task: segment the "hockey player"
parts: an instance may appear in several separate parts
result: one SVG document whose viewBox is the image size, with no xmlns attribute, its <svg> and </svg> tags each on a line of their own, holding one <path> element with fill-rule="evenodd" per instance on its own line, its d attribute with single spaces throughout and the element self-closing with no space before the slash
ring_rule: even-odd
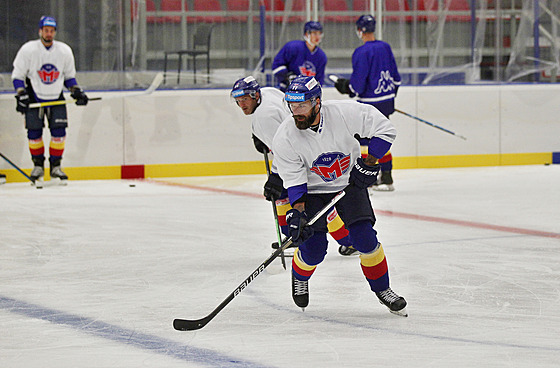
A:
<svg viewBox="0 0 560 368">
<path fill-rule="evenodd" d="M 359 102 L 373 105 L 387 117 L 395 111 L 394 102 L 401 79 L 390 45 L 380 40 L 376 40 L 374 34 L 376 23 L 375 18 L 370 15 L 361 15 L 356 23 L 357 35 L 365 43 L 356 49 L 352 56 L 352 63 L 353 71 L 350 79 L 339 79 L 334 85 L 340 93 L 348 94 L 352 97 L 356 96 Z M 371 187 L 375 190 L 390 191 L 394 190 L 392 174 L 392 156 L 390 152 L 380 159 L 381 174 L 379 180 Z M 368 146 L 368 137 L 362 137 L 361 141 L 362 145 Z"/>
<path fill-rule="evenodd" d="M 306 226 L 308 218 L 329 202 L 339 191 L 344 190 L 346 194 L 335 206 L 350 233 L 353 245 L 360 253 L 361 268 L 371 288 L 381 303 L 388 307 L 391 312 L 403 316 L 407 316 L 405 299 L 393 292 L 389 285 L 388 267 L 383 248 L 374 229 L 375 217 L 367 189 L 376 179 L 379 169 L 377 162 L 389 149 L 396 136 L 396 130 L 389 120 L 372 106 L 349 100 L 323 101 L 321 87 L 313 77 L 298 77 L 289 85 L 285 97 L 293 116 L 286 119 L 278 129 L 272 144 L 278 172 L 287 190 L 292 209 L 287 212 L 286 220 L 292 240 L 299 246 L 294 255 L 292 263 L 292 294 L 295 304 L 302 308 L 308 307 L 309 299 L 308 281 L 317 267 L 324 259 L 327 252 L 326 228 L 324 219 L 320 219 L 311 226 Z M 361 158 L 359 142 L 353 137 L 357 135 L 371 138 L 368 148 L 368 156 Z"/>
<path fill-rule="evenodd" d="M 251 116 L 253 141 L 256 149 L 261 153 L 269 152 L 273 138 L 281 122 L 291 115 L 283 100 L 285 94 L 275 88 L 267 87 L 261 88 L 257 81 L 251 76 L 237 80 L 234 84 L 230 95 L 245 115 Z M 288 230 L 285 219 L 286 213 L 291 207 L 287 198 L 287 192 L 284 188 L 282 180 L 278 174 L 273 160 L 271 173 L 264 186 L 264 196 L 269 201 L 276 200 L 279 224 L 284 235 L 288 236 Z M 335 209 L 328 214 L 328 229 L 332 237 L 340 244 L 338 252 L 342 255 L 351 255 L 357 252 L 351 245 L 347 230 Z"/>
<path fill-rule="evenodd" d="M 73 53 L 71 48 L 65 43 L 54 40 L 57 28 L 57 22 L 52 16 L 42 16 L 39 22 L 39 39 L 27 42 L 19 50 L 13 63 L 12 81 L 17 94 L 15 97 L 17 101 L 16 110 L 24 115 L 31 156 L 34 166 L 30 176 L 33 181 L 40 180 L 44 175 L 45 149 L 42 136 L 44 125 L 44 117 L 48 120 L 51 137 L 49 148 L 50 178 L 59 178 L 64 184 L 68 178 L 61 168 L 61 162 L 65 145 L 67 121 L 67 111 L 65 105 L 58 105 L 49 107 L 29 109 L 29 104 L 33 102 L 42 102 L 60 100 L 65 100 L 62 91 L 64 86 L 70 90 L 72 98 L 76 100 L 76 105 L 84 105 L 88 104 L 88 98 L 82 89 L 78 85 L 75 77 L 76 73 Z"/>
<path fill-rule="evenodd" d="M 314 76 L 322 85 L 324 81 L 325 69 L 327 62 L 327 57 L 323 50 L 318 46 L 322 39 L 323 35 L 323 26 L 318 22 L 314 21 L 310 21 L 304 24 L 304 40 L 294 40 L 285 44 L 277 54 L 274 59 L 272 65 L 272 71 L 277 81 L 277 88 L 284 92 L 292 79 L 300 75 L 309 76 Z"/>
</svg>

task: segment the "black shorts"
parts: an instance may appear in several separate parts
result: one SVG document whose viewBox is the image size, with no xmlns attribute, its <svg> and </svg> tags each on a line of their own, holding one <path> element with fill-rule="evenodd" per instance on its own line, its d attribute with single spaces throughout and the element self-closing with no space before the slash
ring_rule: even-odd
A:
<svg viewBox="0 0 560 368">
<path fill-rule="evenodd" d="M 335 206 L 339 215 L 346 226 L 350 225 L 359 221 L 369 220 L 373 226 L 376 220 L 367 189 L 360 189 L 351 185 L 345 189 L 346 195 L 339 200 Z M 307 193 L 307 200 L 305 205 L 306 211 L 310 219 L 321 209 L 326 205 L 335 197 L 337 193 L 321 194 L 311 194 Z M 326 217 L 329 211 L 311 226 L 317 232 L 328 232 Z"/>
<path fill-rule="evenodd" d="M 49 125 L 49 129 L 61 128 L 65 128 L 68 126 L 67 115 L 67 110 L 65 105 L 57 105 L 49 107 L 28 109 L 25 115 L 26 130 L 39 130 L 44 128 L 44 120 L 46 116 Z M 31 95 L 30 102 L 36 102 L 32 90 L 27 92 Z M 65 100 L 62 92 L 58 99 L 59 100 Z"/>
</svg>

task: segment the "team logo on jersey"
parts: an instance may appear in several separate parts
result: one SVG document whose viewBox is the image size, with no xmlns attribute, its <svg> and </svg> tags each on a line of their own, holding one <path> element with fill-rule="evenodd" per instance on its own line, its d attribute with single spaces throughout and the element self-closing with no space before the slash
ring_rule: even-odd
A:
<svg viewBox="0 0 560 368">
<path fill-rule="evenodd" d="M 59 72 L 55 65 L 50 64 L 44 64 L 38 72 L 38 74 L 41 80 L 44 84 L 50 84 L 55 83 L 58 79 L 60 75 L 60 70 Z"/>
<path fill-rule="evenodd" d="M 316 69 L 313 63 L 309 62 L 310 61 L 306 61 L 301 65 L 299 67 L 299 74 L 305 76 L 316 76 Z"/>
<path fill-rule="evenodd" d="M 386 71 L 382 71 L 381 74 L 380 78 L 378 82 L 378 85 L 374 92 L 376 94 L 384 93 L 386 92 L 393 91 L 395 88 L 394 81 L 389 71 L 387 69 Z"/>
<path fill-rule="evenodd" d="M 348 171 L 350 164 L 350 155 L 346 155 L 340 152 L 330 152 L 321 154 L 314 162 L 310 170 L 321 177 L 324 182 L 330 182 L 335 180 L 343 175 Z"/>
</svg>

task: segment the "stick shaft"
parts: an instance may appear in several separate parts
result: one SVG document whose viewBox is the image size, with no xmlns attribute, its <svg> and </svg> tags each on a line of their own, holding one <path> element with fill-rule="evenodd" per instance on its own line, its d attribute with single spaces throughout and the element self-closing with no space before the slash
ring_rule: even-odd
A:
<svg viewBox="0 0 560 368">
<path fill-rule="evenodd" d="M 0 156 L 5 160 L 12 166 L 17 170 L 30 181 L 33 183 L 35 183 L 34 182 L 29 175 L 28 175 L 14 163 L 4 155 L 0 152 Z"/>
<path fill-rule="evenodd" d="M 400 113 L 404 115 L 424 123 L 428 125 L 443 131 L 452 135 L 454 135 L 462 139 L 466 140 L 466 137 L 459 135 L 454 132 L 437 125 L 423 119 L 410 114 L 398 109 L 395 109 L 395 111 Z"/>
<path fill-rule="evenodd" d="M 187 330 L 197 330 L 203 328 L 208 323 L 239 294 L 276 258 L 283 251 L 289 247 L 292 243 L 292 238 L 290 237 L 285 239 L 281 246 L 270 256 L 248 277 L 231 293 L 226 298 L 225 300 L 208 315 L 200 319 L 194 320 L 176 319 L 173 321 L 173 325 L 176 330 L 186 331 Z M 325 206 L 312 217 L 307 226 L 312 225 L 337 203 L 345 194 L 345 192 L 341 191 Z"/>
<path fill-rule="evenodd" d="M 276 232 L 277 236 L 278 244 L 282 244 L 282 239 L 281 234 L 278 217 L 277 209 L 275 200 L 272 200 L 272 206 L 275 223 Z M 270 178 L 271 171 L 269 162 L 268 153 L 264 152 L 265 167 L 266 167 L 267 174 Z M 280 254 L 282 265 L 285 270 L 286 270 L 286 263 L 285 258 L 283 250 Z"/>
</svg>

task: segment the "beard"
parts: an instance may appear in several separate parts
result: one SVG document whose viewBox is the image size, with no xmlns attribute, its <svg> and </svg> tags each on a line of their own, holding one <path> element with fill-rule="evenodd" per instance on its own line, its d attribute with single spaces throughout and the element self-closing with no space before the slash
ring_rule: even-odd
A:
<svg viewBox="0 0 560 368">
<path fill-rule="evenodd" d="M 46 38 L 43 36 L 41 36 L 42 39 L 45 44 L 49 44 L 53 42 L 54 37 L 50 36 L 46 36 L 48 37 Z"/>
<path fill-rule="evenodd" d="M 313 123 L 314 123 L 319 112 L 315 110 L 315 106 L 309 116 L 303 115 L 292 115 L 295 122 L 296 127 L 301 130 L 305 130 L 311 127 Z"/>
</svg>

